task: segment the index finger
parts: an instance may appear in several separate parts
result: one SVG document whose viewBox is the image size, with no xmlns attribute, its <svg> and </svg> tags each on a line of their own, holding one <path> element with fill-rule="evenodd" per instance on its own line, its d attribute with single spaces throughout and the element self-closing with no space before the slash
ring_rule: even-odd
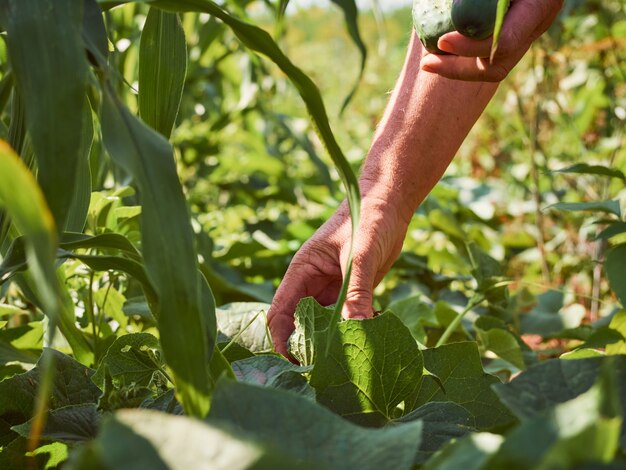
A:
<svg viewBox="0 0 626 470">
<path fill-rule="evenodd" d="M 532 42 L 536 39 L 551 25 L 563 4 L 562 0 L 518 0 L 512 3 L 505 19 L 500 39 L 499 51 L 496 56 L 501 58 L 511 55 L 522 56 Z M 474 40 L 456 32 L 444 34 L 439 40 L 438 47 L 444 51 L 458 56 L 488 58 L 491 50 L 492 37 L 481 40 Z"/>
</svg>

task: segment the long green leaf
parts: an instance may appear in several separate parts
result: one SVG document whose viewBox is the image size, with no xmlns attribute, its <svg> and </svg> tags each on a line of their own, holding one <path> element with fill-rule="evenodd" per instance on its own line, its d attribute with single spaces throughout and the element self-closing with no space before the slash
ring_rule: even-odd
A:
<svg viewBox="0 0 626 470">
<path fill-rule="evenodd" d="M 606 255 L 605 269 L 609 282 L 611 288 L 615 293 L 619 299 L 622 305 L 626 306 L 626 278 L 624 275 L 624 269 L 626 266 L 626 244 L 620 244 L 608 251 Z"/>
<path fill-rule="evenodd" d="M 173 373 L 179 395 L 187 413 L 201 418 L 208 412 L 210 404 L 210 384 L 207 358 L 214 347 L 207 342 L 205 323 L 202 316 L 197 266 L 197 256 L 194 249 L 194 237 L 186 204 L 175 166 L 172 147 L 162 136 L 149 128 L 127 110 L 114 93 L 110 84 L 105 81 L 101 118 L 103 141 L 111 157 L 135 178 L 142 203 L 142 244 L 146 268 L 157 293 L 158 302 L 155 314 L 159 325 L 161 342 L 165 358 Z"/>
<path fill-rule="evenodd" d="M 75 184 L 73 188 L 73 196 L 70 207 L 66 229 L 70 231 L 82 232 L 84 228 L 88 213 L 92 188 L 91 181 L 91 174 L 89 158 L 94 135 L 94 130 L 91 107 L 85 100 L 83 111 L 83 130 L 80 143 L 80 156 L 77 162 Z"/>
<path fill-rule="evenodd" d="M 330 0 L 343 10 L 347 30 L 352 40 L 359 50 L 361 57 L 359 73 L 355 84 L 350 92 L 342 104 L 341 113 L 343 113 L 355 95 L 361 80 L 363 76 L 367 59 L 367 49 L 361 37 L 358 24 L 358 9 L 355 0 Z"/>
<path fill-rule="evenodd" d="M 81 42 L 82 2 L 71 0 L 6 0 L 0 3 L 0 19 L 7 32 L 6 40 L 16 87 L 24 104 L 27 127 L 38 162 L 38 178 L 59 231 L 64 228 L 68 220 L 73 194 L 68 188 L 74 188 L 77 167 L 81 154 L 81 146 L 77 145 L 83 134 L 87 66 L 85 53 Z"/>
<path fill-rule="evenodd" d="M 490 56 L 490 63 L 493 63 L 493 61 L 499 45 L 499 40 L 503 25 L 505 17 L 510 5 L 511 0 L 498 0 L 496 15 L 496 19 L 493 36 L 491 51 Z"/>
<path fill-rule="evenodd" d="M 267 32 L 255 26 L 240 20 L 215 3 L 209 0 L 144 0 L 144 2 L 164 9 L 177 12 L 190 11 L 203 12 L 214 16 L 229 26 L 242 43 L 251 50 L 267 57 L 281 69 L 294 85 L 305 103 L 320 138 L 337 168 L 346 189 L 352 222 L 352 240 L 355 240 L 360 218 L 360 195 L 358 183 L 354 173 L 337 142 L 331 129 L 325 107 L 317 86 L 303 71 L 293 64 Z M 341 311 L 346 298 L 352 267 L 352 244 L 346 266 L 343 283 L 330 324 L 331 331 L 335 331 L 341 316 Z M 100 4 L 105 8 L 124 3 L 132 3 L 132 0 L 121 1 L 99 0 Z"/>
<path fill-rule="evenodd" d="M 169 139 L 177 116 L 182 96 L 187 66 L 187 52 L 184 31 L 178 15 L 151 8 L 147 17 L 141 37 L 139 63 L 139 110 L 142 120 L 151 127 Z"/>
<path fill-rule="evenodd" d="M 91 362 L 94 358 L 85 338 L 75 324 L 70 307 L 62 296 L 61 289 L 55 270 L 56 229 L 53 216 L 45 201 L 43 193 L 32 174 L 6 142 L 0 141 L 0 206 L 4 207 L 18 230 L 26 236 L 26 254 L 29 262 L 34 283 L 39 292 L 44 311 L 50 320 L 48 341 L 52 344 L 55 330 L 58 325 L 80 362 Z M 30 450 L 34 449 L 37 445 L 40 433 L 43 428 L 54 374 L 52 355 L 43 359 L 43 377 L 38 393 L 34 424 L 32 428 Z"/>
<path fill-rule="evenodd" d="M 621 208 L 618 200 L 601 200 L 597 201 L 580 203 L 557 203 L 549 206 L 545 209 L 553 209 L 571 212 L 586 211 L 592 211 L 603 212 L 615 215 L 619 218 L 621 218 Z"/>
<path fill-rule="evenodd" d="M 54 324 L 58 324 L 63 334 L 70 344 L 76 357 L 82 362 L 89 363 L 92 357 L 89 345 L 79 329 L 75 326 L 73 313 L 68 305 L 64 305 L 60 298 L 60 290 L 54 267 L 57 241 L 56 230 L 53 217 L 47 206 L 42 192 L 31 173 L 19 158 L 5 142 L 0 141 L 0 205 L 6 209 L 16 227 L 25 237 L 25 252 L 35 284 L 38 290 L 45 313 Z"/>
<path fill-rule="evenodd" d="M 622 171 L 616 168 L 613 168 L 600 165 L 591 165 L 584 163 L 580 163 L 558 170 L 551 171 L 554 173 L 570 173 L 605 176 L 612 178 L 618 178 L 625 182 L 626 182 L 626 176 Z"/>
</svg>

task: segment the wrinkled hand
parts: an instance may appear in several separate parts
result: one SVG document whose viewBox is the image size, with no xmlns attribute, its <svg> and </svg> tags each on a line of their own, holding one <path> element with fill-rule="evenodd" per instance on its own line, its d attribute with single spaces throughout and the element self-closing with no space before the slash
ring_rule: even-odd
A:
<svg viewBox="0 0 626 470">
<path fill-rule="evenodd" d="M 491 65 L 489 59 L 491 49 L 492 37 L 482 40 L 475 40 L 464 36 L 457 32 L 447 33 L 439 39 L 438 48 L 453 55 L 426 54 L 422 60 L 421 68 L 426 71 L 438 74 L 445 77 L 459 80 L 497 82 L 502 81 L 516 65 L 530 47 L 532 43 L 548 29 L 556 17 L 563 5 L 563 0 L 513 0 L 504 22 L 499 42 L 499 46 Z"/>
<path fill-rule="evenodd" d="M 301 248 L 295 255 L 275 296 L 268 314 L 270 332 L 277 352 L 287 356 L 287 341 L 294 328 L 294 311 L 301 298 L 311 296 L 324 306 L 335 303 L 339 294 L 350 247 L 351 228 L 348 208 L 345 202 L 337 211 Z M 372 304 L 374 287 L 380 282 L 400 253 L 410 218 L 381 199 L 366 197 L 362 200 L 361 221 L 357 238 L 355 242 L 352 273 L 346 301 L 341 314 L 345 318 L 368 318 L 373 315 Z"/>
</svg>

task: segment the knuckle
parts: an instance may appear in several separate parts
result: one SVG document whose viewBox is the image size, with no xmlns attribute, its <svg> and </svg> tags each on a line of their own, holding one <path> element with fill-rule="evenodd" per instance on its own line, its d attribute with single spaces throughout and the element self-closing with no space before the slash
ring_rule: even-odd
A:
<svg viewBox="0 0 626 470">
<path fill-rule="evenodd" d="M 348 290 L 346 297 L 346 303 L 349 303 L 351 307 L 368 308 L 371 304 L 371 290 L 361 287 L 353 287 Z"/>
<path fill-rule="evenodd" d="M 500 82 L 504 80 L 508 75 L 510 71 L 505 65 L 496 63 L 492 65 L 489 70 L 487 76 L 487 80 L 493 82 Z"/>
</svg>

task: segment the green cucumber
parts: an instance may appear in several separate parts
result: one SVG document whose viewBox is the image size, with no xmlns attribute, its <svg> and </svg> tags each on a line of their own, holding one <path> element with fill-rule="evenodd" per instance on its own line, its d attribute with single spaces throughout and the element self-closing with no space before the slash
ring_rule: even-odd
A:
<svg viewBox="0 0 626 470">
<path fill-rule="evenodd" d="M 493 34 L 495 25 L 498 0 L 453 0 L 451 11 L 451 19 L 454 26 L 457 31 L 465 36 L 479 40 L 487 38 Z"/>
<path fill-rule="evenodd" d="M 446 33 L 451 32 L 455 30 L 451 17 L 452 4 L 452 0 L 414 0 L 413 5 L 413 21 L 418 37 L 424 46 L 429 52 L 441 54 L 444 53 L 437 46 L 439 38 Z"/>
</svg>

